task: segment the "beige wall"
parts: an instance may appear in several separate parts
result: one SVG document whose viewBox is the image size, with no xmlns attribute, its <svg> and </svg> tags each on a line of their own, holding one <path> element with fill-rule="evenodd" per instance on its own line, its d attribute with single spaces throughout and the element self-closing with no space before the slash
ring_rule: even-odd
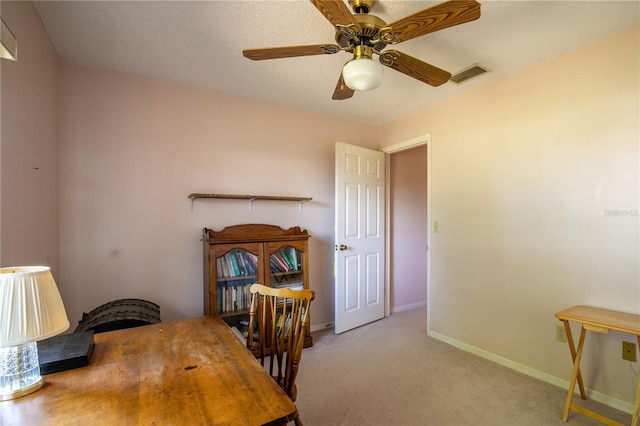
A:
<svg viewBox="0 0 640 426">
<path fill-rule="evenodd" d="M 58 209 L 58 56 L 31 2 L 1 2 L 2 17 L 17 38 L 19 62 L 1 59 L 1 128 L 0 147 L 1 151 L 0 204 L 0 262 L 1 266 L 40 265 L 50 266 L 55 277 L 59 279 L 58 268 L 59 222 Z"/>
<path fill-rule="evenodd" d="M 383 140 L 390 145 L 431 133 L 433 220 L 439 221 L 440 232 L 432 235 L 432 264 L 429 309 L 431 334 L 552 381 L 557 377 L 567 380 L 570 374 L 570 361 L 566 344 L 555 342 L 555 311 L 581 303 L 640 314 L 639 245 L 639 57 L 639 31 L 635 28 L 540 64 L 382 127 Z M 614 333 L 607 336 L 589 336 L 583 371 L 587 386 L 622 401 L 631 402 L 636 379 L 627 361 L 621 360 L 621 339 L 634 341 L 632 337 Z"/>
<path fill-rule="evenodd" d="M 65 302 L 69 308 L 71 321 L 79 320 L 82 313 L 116 298 L 140 297 L 160 304 L 163 321 L 199 315 L 203 312 L 201 229 L 205 227 L 216 229 L 239 223 L 267 223 L 285 227 L 300 226 L 310 233 L 310 287 L 317 292 L 312 319 L 313 324 L 333 323 L 334 142 L 338 140 L 373 148 L 380 144 L 374 128 L 334 118 L 269 105 L 176 85 L 63 63 L 61 69 L 60 173 L 61 233 L 61 263 Z M 313 197 L 313 201 L 304 204 L 300 213 L 297 203 L 257 201 L 250 213 L 248 201 L 220 200 L 197 200 L 191 212 L 187 195 L 196 192 Z"/>
</svg>

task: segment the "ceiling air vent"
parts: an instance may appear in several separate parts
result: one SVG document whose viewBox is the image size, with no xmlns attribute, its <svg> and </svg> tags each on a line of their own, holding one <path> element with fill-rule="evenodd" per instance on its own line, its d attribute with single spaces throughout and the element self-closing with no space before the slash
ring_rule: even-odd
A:
<svg viewBox="0 0 640 426">
<path fill-rule="evenodd" d="M 455 83 L 459 84 L 485 73 L 489 71 L 487 68 L 482 66 L 478 64 L 475 64 L 459 72 L 452 76 L 450 80 Z"/>
</svg>

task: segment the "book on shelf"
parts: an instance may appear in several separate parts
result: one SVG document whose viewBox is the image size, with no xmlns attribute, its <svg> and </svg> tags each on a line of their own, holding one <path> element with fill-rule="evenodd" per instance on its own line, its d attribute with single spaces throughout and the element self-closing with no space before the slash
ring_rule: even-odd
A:
<svg viewBox="0 0 640 426">
<path fill-rule="evenodd" d="M 290 254 L 289 256 L 284 248 L 277 253 L 282 259 L 286 265 L 288 270 L 294 270 L 297 268 L 296 267 L 290 258 Z"/>
<path fill-rule="evenodd" d="M 300 270 L 300 265 L 298 259 L 298 254 L 297 250 L 293 247 L 289 247 L 289 258 L 292 263 L 292 269 L 296 270 Z"/>
<path fill-rule="evenodd" d="M 253 255 L 254 254 L 250 254 L 244 258 L 246 259 L 246 260 L 250 270 L 250 275 L 256 275 L 258 268 L 257 260 L 257 256 Z"/>
<path fill-rule="evenodd" d="M 242 271 L 240 269 L 238 261 L 238 257 L 235 252 L 229 253 L 229 257 L 231 261 L 231 265 L 233 270 L 233 276 L 240 276 L 242 275 Z"/>
<path fill-rule="evenodd" d="M 218 282 L 217 289 L 217 303 L 218 313 L 224 314 L 225 313 L 237 311 L 244 311 L 249 309 L 251 302 L 250 283 L 235 284 L 228 282 Z"/>
<path fill-rule="evenodd" d="M 241 320 L 238 324 L 231 327 L 232 330 L 237 337 L 246 345 L 248 339 L 249 331 L 249 321 Z M 252 335 L 253 343 L 255 344 L 259 343 L 259 335 L 258 328 L 256 323 L 254 327 L 253 336 Z"/>
<path fill-rule="evenodd" d="M 284 325 L 285 321 L 284 315 L 280 315 L 277 321 L 276 326 L 276 333 L 279 337 L 280 336 Z"/>
<path fill-rule="evenodd" d="M 280 336 L 282 332 L 284 332 L 286 337 L 289 332 L 291 321 L 291 315 L 289 314 L 286 315 L 280 314 L 276 324 L 276 332 L 277 336 Z"/>
<path fill-rule="evenodd" d="M 248 256 L 239 255 L 238 258 L 238 262 L 242 275 L 252 275 L 247 257 Z"/>
<path fill-rule="evenodd" d="M 254 254 L 240 250 L 235 250 L 216 258 L 217 276 L 219 278 L 225 278 L 242 277 L 255 274 L 257 270 L 257 258 Z"/>
<path fill-rule="evenodd" d="M 271 272 L 284 272 L 297 271 L 301 269 L 299 261 L 300 261 L 298 253 L 296 249 L 292 247 L 285 247 L 274 253 L 270 255 L 270 266 Z"/>
<path fill-rule="evenodd" d="M 276 288 L 286 288 L 292 290 L 303 290 L 304 288 L 304 283 L 301 281 L 297 282 L 289 283 L 281 283 L 275 284 L 271 287 Z"/>
<path fill-rule="evenodd" d="M 275 265 L 277 269 L 277 271 L 284 272 L 288 271 L 291 269 L 286 262 L 279 251 L 270 256 L 270 258 L 273 262 Z"/>
<path fill-rule="evenodd" d="M 229 276 L 226 264 L 223 257 L 220 257 L 216 259 L 217 278 L 221 278 Z"/>
</svg>

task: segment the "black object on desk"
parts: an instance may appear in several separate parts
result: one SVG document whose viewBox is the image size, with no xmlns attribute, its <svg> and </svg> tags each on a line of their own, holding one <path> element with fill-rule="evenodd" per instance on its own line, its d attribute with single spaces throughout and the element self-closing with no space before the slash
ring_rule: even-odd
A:
<svg viewBox="0 0 640 426">
<path fill-rule="evenodd" d="M 44 375 L 89 365 L 90 358 L 94 347 L 93 330 L 57 336 L 37 342 L 40 367 L 40 373 Z"/>
</svg>

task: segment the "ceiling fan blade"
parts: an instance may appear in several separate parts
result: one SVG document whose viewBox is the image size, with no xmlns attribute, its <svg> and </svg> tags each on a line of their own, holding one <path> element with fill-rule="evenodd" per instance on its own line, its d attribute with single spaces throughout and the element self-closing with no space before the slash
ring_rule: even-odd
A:
<svg viewBox="0 0 640 426">
<path fill-rule="evenodd" d="M 384 65 L 432 86 L 436 87 L 446 82 L 451 78 L 451 74 L 446 71 L 422 61 L 409 55 L 393 50 L 386 50 L 380 56 L 380 62 Z"/>
<path fill-rule="evenodd" d="M 389 24 L 388 27 L 392 27 L 395 36 L 394 41 L 388 41 L 393 44 L 447 28 L 453 26 L 461 24 L 478 19 L 480 16 L 480 4 L 474 0 L 451 0 L 426 9 Z"/>
<path fill-rule="evenodd" d="M 333 26 L 334 28 L 339 25 L 344 26 L 351 24 L 358 27 L 359 25 L 347 6 L 342 0 L 310 0 L 313 5 L 318 9 Z"/>
<path fill-rule="evenodd" d="M 348 87 L 345 83 L 343 77 L 342 70 L 340 76 L 332 97 L 333 100 L 342 100 L 347 99 L 352 97 L 354 93 L 354 90 Z"/>
<path fill-rule="evenodd" d="M 341 50 L 337 45 L 325 44 L 318 44 L 316 45 L 292 46 L 265 48 L 251 49 L 243 50 L 243 56 L 253 60 L 261 60 L 285 58 L 291 57 L 306 56 L 337 53 Z"/>
</svg>

